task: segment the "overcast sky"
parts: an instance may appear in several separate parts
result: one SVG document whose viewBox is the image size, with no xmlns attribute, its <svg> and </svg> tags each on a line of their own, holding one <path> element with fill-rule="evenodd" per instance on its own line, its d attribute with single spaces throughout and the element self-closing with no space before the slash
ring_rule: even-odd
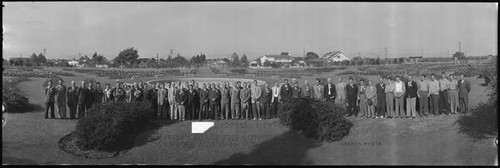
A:
<svg viewBox="0 0 500 168">
<path fill-rule="evenodd" d="M 388 57 L 403 57 L 419 55 L 424 51 L 424 57 L 447 56 L 458 50 L 458 42 L 462 42 L 462 49 L 468 55 L 480 55 L 497 54 L 498 5 L 493 3 L 372 3 L 350 2 L 275 2 L 271 3 L 257 2 L 110 2 L 103 3 L 92 2 L 6 2 L 2 14 L 4 31 L 3 52 L 4 58 L 23 56 L 27 57 L 34 52 L 39 53 L 46 49 L 47 58 L 75 58 L 79 52 L 83 55 L 98 52 L 112 60 L 121 50 L 130 47 L 138 48 L 140 57 L 156 57 L 157 52 L 162 57 L 166 57 L 171 49 L 188 58 L 201 52 L 206 53 L 208 58 L 225 57 L 234 52 L 254 58 L 266 54 L 278 54 L 282 51 L 288 51 L 295 56 L 303 56 L 303 50 L 315 52 L 322 55 L 330 51 L 341 50 L 351 56 L 384 57 L 384 48 L 388 47 Z"/>
</svg>

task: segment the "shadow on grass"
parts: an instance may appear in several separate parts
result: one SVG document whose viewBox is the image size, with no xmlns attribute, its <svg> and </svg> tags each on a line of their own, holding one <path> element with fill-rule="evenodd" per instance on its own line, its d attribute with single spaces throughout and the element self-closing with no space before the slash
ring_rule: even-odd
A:
<svg viewBox="0 0 500 168">
<path fill-rule="evenodd" d="M 141 128 L 139 128 L 139 133 L 134 137 L 136 138 L 132 138 L 128 141 L 124 142 L 123 147 L 124 145 L 123 151 L 126 152 L 135 147 L 139 147 L 151 142 L 161 139 L 161 136 L 157 134 L 157 132 L 160 128 L 178 123 L 180 121 L 174 120 L 161 120 L 156 119 L 149 121 L 149 122 L 145 127 Z"/>
<path fill-rule="evenodd" d="M 10 110 L 12 109 L 10 109 L 5 112 L 9 113 L 21 113 L 36 112 L 45 111 L 45 107 L 40 106 L 42 105 L 28 103 L 28 104 L 22 107 L 21 107 L 14 109 Z"/>
<path fill-rule="evenodd" d="M 303 135 L 296 131 L 291 130 L 284 133 L 279 136 L 267 141 L 257 145 L 253 151 L 247 154 L 239 153 L 234 155 L 227 159 L 218 161 L 212 164 L 219 165 L 309 165 L 314 163 L 307 156 L 307 151 L 312 148 L 319 147 L 320 143 Z"/>
<path fill-rule="evenodd" d="M 498 115 L 497 106 L 496 102 L 490 102 L 486 103 L 482 103 L 476 107 L 472 109 L 465 115 L 461 115 L 458 119 L 455 124 L 458 124 L 459 133 L 463 133 L 471 137 L 474 141 L 481 140 L 498 136 Z"/>
</svg>

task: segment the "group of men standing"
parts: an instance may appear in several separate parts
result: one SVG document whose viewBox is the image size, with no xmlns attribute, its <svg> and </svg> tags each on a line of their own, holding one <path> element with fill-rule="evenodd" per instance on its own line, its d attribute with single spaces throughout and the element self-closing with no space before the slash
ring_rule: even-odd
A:
<svg viewBox="0 0 500 168">
<path fill-rule="evenodd" d="M 438 115 L 443 114 L 452 114 L 465 113 L 468 109 L 468 95 L 471 89 L 470 83 L 461 74 L 458 81 L 452 73 L 447 77 L 443 71 L 442 78 L 438 80 L 433 73 L 429 81 L 425 75 L 421 75 L 419 81 L 414 81 L 411 75 L 407 75 L 407 81 L 403 82 L 399 76 L 386 78 L 380 77 L 378 83 L 374 85 L 370 80 L 366 85 L 364 80 L 360 80 L 359 85 L 354 83 L 354 79 L 350 77 L 348 85 L 344 84 L 341 77 L 338 85 L 341 91 L 345 87 L 348 116 L 357 116 L 361 113 L 360 117 L 366 116 L 368 118 L 411 118 L 427 116 L 430 114 Z M 418 111 L 416 104 L 418 99 L 419 106 Z M 344 105 L 344 101 L 340 101 L 340 104 Z"/>
<path fill-rule="evenodd" d="M 263 87 L 257 84 L 257 80 L 250 82 L 236 82 L 212 83 L 202 83 L 201 87 L 193 80 L 183 84 L 179 81 L 175 82 L 157 83 L 150 85 L 141 81 L 132 85 L 125 85 L 118 81 L 112 89 L 108 83 L 103 90 L 98 81 L 94 87 L 93 82 L 82 82 L 78 88 L 73 80 L 67 89 L 63 82 L 60 78 L 57 86 L 53 86 L 51 80 L 45 89 L 46 101 L 46 113 L 45 118 L 56 118 L 55 114 L 58 114 L 58 118 L 66 118 L 66 104 L 69 108 L 69 118 L 72 119 L 84 117 L 87 111 L 96 103 L 117 102 L 147 101 L 151 103 L 153 110 L 158 118 L 177 120 L 228 119 L 248 119 L 259 120 L 277 117 L 277 111 L 281 103 L 292 98 L 309 98 L 338 104 L 346 108 L 348 116 L 357 116 L 371 118 L 406 118 L 419 116 L 438 115 L 443 113 L 448 114 L 465 113 L 468 109 L 468 94 L 471 89 L 469 82 L 461 74 L 458 81 L 453 74 L 447 76 L 442 72 L 442 79 L 437 80 L 433 73 L 429 81 L 424 74 L 418 81 L 413 81 L 411 75 L 407 76 L 408 82 L 403 82 L 399 76 L 383 78 L 379 77 L 379 83 L 375 84 L 371 81 L 360 80 L 357 85 L 352 77 L 347 84 L 341 77 L 338 83 L 333 84 L 331 78 L 327 78 L 327 83 L 322 85 L 319 79 L 313 87 L 306 79 L 304 87 L 299 87 L 298 82 L 294 81 L 291 85 L 286 78 L 282 84 L 275 82 L 272 88 L 266 82 Z M 418 99 L 419 105 L 418 112 L 416 105 Z"/>
</svg>

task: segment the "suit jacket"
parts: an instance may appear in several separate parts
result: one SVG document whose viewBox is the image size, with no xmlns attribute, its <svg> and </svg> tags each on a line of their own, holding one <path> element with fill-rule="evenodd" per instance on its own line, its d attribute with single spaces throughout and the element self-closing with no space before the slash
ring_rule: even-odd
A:
<svg viewBox="0 0 500 168">
<path fill-rule="evenodd" d="M 406 97 L 408 98 L 412 98 L 417 97 L 418 87 L 417 83 L 414 81 L 408 81 L 411 82 L 411 87 L 408 82 L 405 82 L 406 90 Z"/>
<path fill-rule="evenodd" d="M 458 81 L 459 97 L 466 98 L 468 98 L 468 95 L 471 89 L 471 87 L 469 81 L 465 80 L 460 80 Z"/>
<path fill-rule="evenodd" d="M 178 102 L 179 105 L 186 105 L 187 103 L 187 97 L 188 99 L 186 91 L 184 89 L 180 89 L 179 91 L 178 89 L 176 96 L 175 94 L 176 102 Z"/>
<path fill-rule="evenodd" d="M 280 97 L 280 87 L 278 86 L 274 86 L 270 89 L 272 90 L 271 95 L 272 99 L 271 97 L 271 102 L 279 101 L 277 99 L 281 98 Z M 278 94 L 277 98 L 276 96 L 275 98 L 274 94 L 277 90 Z"/>
<path fill-rule="evenodd" d="M 251 89 L 251 98 L 252 98 L 251 102 L 254 103 L 258 101 L 260 101 L 260 99 L 262 95 L 262 90 L 260 86 L 252 86 Z"/>
<path fill-rule="evenodd" d="M 337 94 L 337 97 L 341 97 L 339 96 L 341 95 L 345 96 L 346 92 L 345 90 L 346 86 L 346 83 L 342 82 L 335 84 L 335 88 L 336 86 L 335 90 Z"/>
<path fill-rule="evenodd" d="M 280 89 L 280 96 L 282 100 L 287 100 L 291 98 L 292 96 L 292 87 L 289 85 L 283 85 Z"/>
<path fill-rule="evenodd" d="M 78 99 L 77 104 L 80 105 L 86 104 L 87 93 L 85 92 L 87 92 L 87 88 L 83 87 L 79 87 L 81 88 L 77 88 L 77 95 Z"/>
<path fill-rule="evenodd" d="M 302 89 L 299 87 L 293 87 L 292 92 L 292 97 L 295 98 L 300 98 L 302 94 Z"/>
<path fill-rule="evenodd" d="M 158 105 L 163 105 L 168 100 L 167 95 L 168 92 L 167 89 L 159 89 L 158 92 L 157 97 L 157 101 Z"/>
<path fill-rule="evenodd" d="M 350 99 L 357 99 L 358 91 L 358 86 L 356 84 L 352 84 L 352 87 L 351 84 L 347 84 L 349 85 L 346 85 L 346 90 L 347 98 Z"/>
<path fill-rule="evenodd" d="M 230 88 L 230 95 L 231 103 L 239 103 L 241 102 L 240 97 L 240 89 L 238 88 L 234 89 L 236 88 L 232 88 L 231 90 Z"/>
<path fill-rule="evenodd" d="M 204 104 L 204 105 L 210 102 L 209 94 L 209 90 L 207 89 L 201 89 L 199 95 L 200 104 Z"/>
<path fill-rule="evenodd" d="M 380 101 L 385 101 L 385 90 L 386 84 L 384 83 L 378 83 L 377 85 L 376 83 L 377 96 L 377 100 Z"/>
<path fill-rule="evenodd" d="M 261 102 L 269 104 L 272 98 L 272 90 L 268 87 L 264 87 L 262 90 L 261 98 Z"/>
<path fill-rule="evenodd" d="M 215 105 L 219 104 L 220 92 L 216 89 L 210 89 L 209 91 L 210 105 Z"/>
<path fill-rule="evenodd" d="M 250 89 L 246 88 L 244 88 L 240 90 L 240 97 L 241 103 L 249 103 L 249 101 L 251 97 L 250 93 Z"/>
<path fill-rule="evenodd" d="M 333 96 L 337 96 L 336 93 L 336 91 L 335 84 L 330 84 L 330 87 L 328 87 L 328 84 L 325 84 L 324 87 L 324 96 L 325 98 L 329 98 Z M 328 94 L 329 92 L 330 89 L 330 94 Z"/>
<path fill-rule="evenodd" d="M 73 105 L 77 105 L 78 101 L 78 87 L 72 88 L 74 87 L 68 87 L 67 90 L 67 103 L 69 106 Z"/>
<path fill-rule="evenodd" d="M 223 88 L 219 91 L 221 91 L 221 103 L 230 103 L 230 89 L 228 88 Z"/>
<path fill-rule="evenodd" d="M 45 101 L 48 102 L 53 102 L 55 101 L 55 97 L 57 90 L 56 91 L 55 87 L 50 87 L 52 88 L 45 88 Z"/>
<path fill-rule="evenodd" d="M 85 94 L 85 103 L 88 105 L 92 105 L 95 101 L 94 96 L 95 92 L 94 94 L 95 90 L 93 89 L 91 89 L 87 88 Z"/>
<path fill-rule="evenodd" d="M 195 97 L 197 96 L 195 92 L 195 90 L 188 90 L 186 91 L 187 95 L 187 101 L 186 105 L 189 106 L 194 106 L 192 105 L 196 104 L 195 101 Z"/>
<path fill-rule="evenodd" d="M 94 103 L 101 103 L 104 95 L 104 93 L 102 89 L 98 89 L 96 88 L 93 93 L 94 95 L 93 94 L 94 99 Z"/>
<path fill-rule="evenodd" d="M 200 102 L 200 95 L 199 95 L 200 93 L 200 89 L 193 89 L 193 91 L 194 97 L 192 103 L 193 101 L 192 105 L 195 107 L 199 107 L 201 105 L 197 102 Z"/>
<path fill-rule="evenodd" d="M 302 90 L 303 96 L 309 98 L 311 98 L 313 95 L 313 89 L 314 91 L 313 87 L 312 87 L 309 85 L 305 85 L 303 89 Z"/>
<path fill-rule="evenodd" d="M 315 85 L 314 88 L 314 98 L 317 100 L 322 100 L 324 97 L 324 89 L 323 85 Z"/>
</svg>

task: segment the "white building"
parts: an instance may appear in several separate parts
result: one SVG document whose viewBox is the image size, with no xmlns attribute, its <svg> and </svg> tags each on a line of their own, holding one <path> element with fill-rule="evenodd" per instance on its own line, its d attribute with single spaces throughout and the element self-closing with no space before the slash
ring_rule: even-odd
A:
<svg viewBox="0 0 500 168">
<path fill-rule="evenodd" d="M 79 62 L 75 60 L 71 60 L 73 61 L 68 61 L 69 65 L 73 66 L 74 67 L 78 66 Z"/>
<path fill-rule="evenodd" d="M 341 51 L 331 51 L 333 52 L 329 52 L 322 57 L 322 59 L 328 60 L 326 61 L 328 62 L 341 62 L 346 60 L 351 61 L 351 58 L 346 54 Z"/>
<path fill-rule="evenodd" d="M 271 63 L 275 63 L 273 62 L 280 63 L 291 63 L 293 61 L 293 57 L 288 53 L 283 53 L 279 55 L 269 55 L 267 54 L 261 57 L 260 59 L 261 63 L 265 63 L 263 62 L 267 61 Z"/>
</svg>

